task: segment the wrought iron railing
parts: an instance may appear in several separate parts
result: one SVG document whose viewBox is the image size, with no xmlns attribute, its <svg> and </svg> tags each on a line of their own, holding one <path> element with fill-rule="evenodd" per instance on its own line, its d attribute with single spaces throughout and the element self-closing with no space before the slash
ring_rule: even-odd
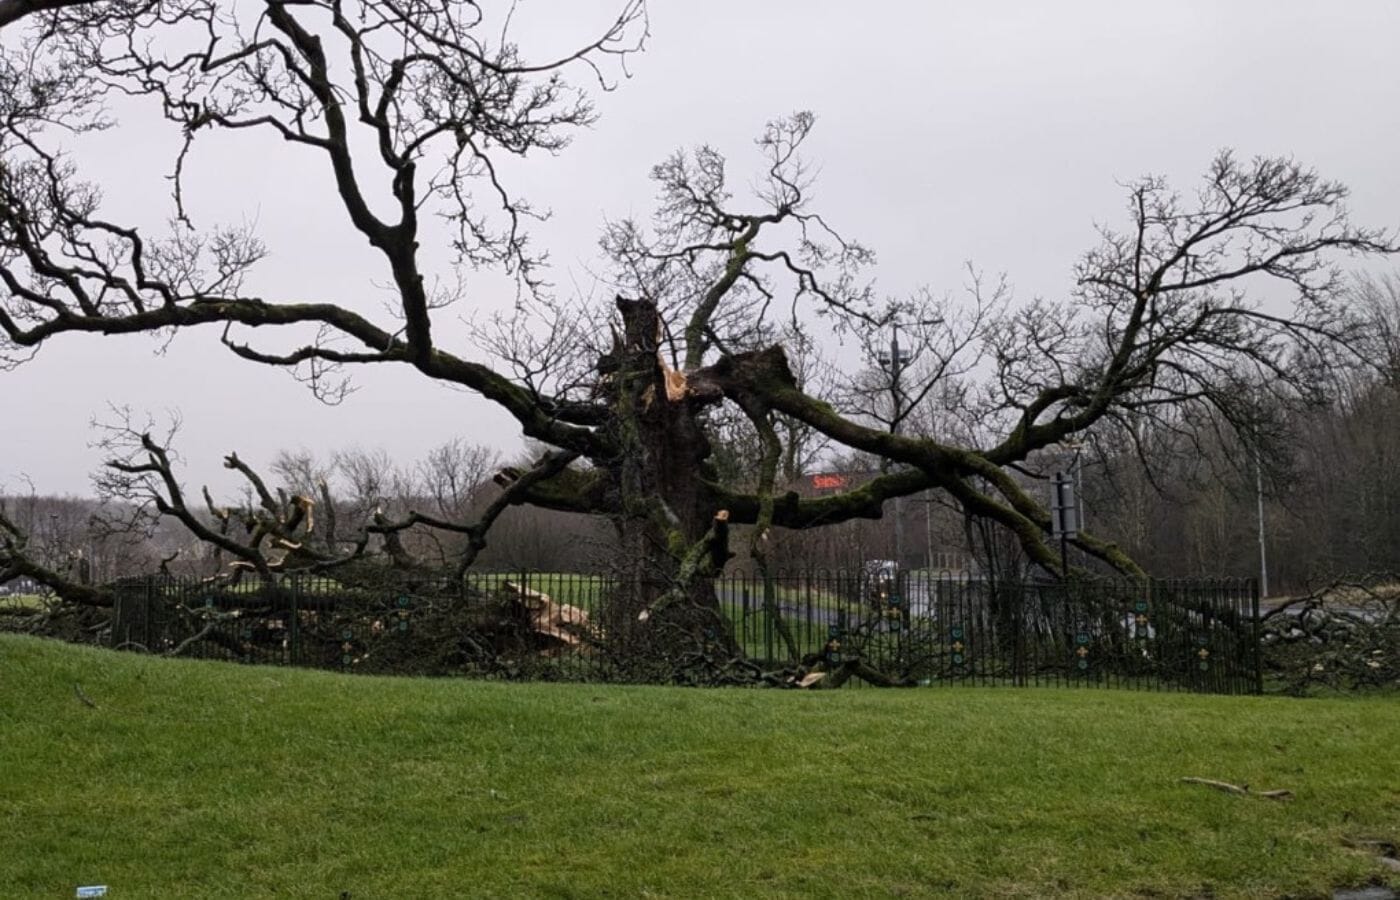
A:
<svg viewBox="0 0 1400 900">
<path fill-rule="evenodd" d="M 1252 581 L 1117 579 L 1042 583 L 961 579 L 920 572 L 816 571 L 727 574 L 696 591 L 596 574 L 476 572 L 461 580 L 405 579 L 365 584 L 328 577 L 286 576 L 271 584 L 253 581 L 234 586 L 165 578 L 129 579 L 119 588 L 110 637 L 113 647 L 247 662 L 395 674 L 679 683 L 815 683 L 814 673 L 849 682 L 921 685 L 1055 685 L 1254 694 L 1261 689 L 1257 588 Z"/>
</svg>

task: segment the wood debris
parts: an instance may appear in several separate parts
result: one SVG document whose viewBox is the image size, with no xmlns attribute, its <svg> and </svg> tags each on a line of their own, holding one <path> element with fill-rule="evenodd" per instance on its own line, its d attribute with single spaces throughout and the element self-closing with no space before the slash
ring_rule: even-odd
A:
<svg viewBox="0 0 1400 900">
<path fill-rule="evenodd" d="M 686 374 L 680 371 L 668 368 L 663 361 L 662 368 L 665 384 L 666 399 L 671 402 L 677 402 L 685 398 L 688 391 Z"/>
<path fill-rule="evenodd" d="M 1291 791 L 1284 789 L 1261 791 L 1251 791 L 1248 785 L 1236 785 L 1226 782 L 1210 779 L 1194 777 L 1182 777 L 1181 782 L 1191 784 L 1198 784 L 1228 793 L 1244 796 L 1253 796 L 1276 800 L 1285 800 L 1292 799 L 1294 795 Z"/>
<path fill-rule="evenodd" d="M 550 596 L 542 592 L 527 588 L 514 582 L 508 581 L 504 585 L 505 590 L 514 596 L 529 616 L 531 629 L 537 635 L 554 644 L 545 651 L 580 647 L 591 626 L 587 612 L 579 607 L 554 601 Z"/>
</svg>

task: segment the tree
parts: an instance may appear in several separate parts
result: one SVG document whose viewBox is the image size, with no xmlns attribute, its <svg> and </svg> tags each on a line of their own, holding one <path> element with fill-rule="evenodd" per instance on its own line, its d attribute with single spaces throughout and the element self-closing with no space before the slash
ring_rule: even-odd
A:
<svg viewBox="0 0 1400 900">
<path fill-rule="evenodd" d="M 0 28 L 10 26 L 28 16 L 33 16 L 48 10 L 52 10 L 91 2 L 91 0 L 0 0 Z"/>
<path fill-rule="evenodd" d="M 881 515 L 887 500 L 936 489 L 974 518 L 1004 527 L 1036 566 L 1063 575 L 1048 539 L 1051 518 L 1031 487 L 1038 463 L 1073 437 L 1145 422 L 1183 429 L 1207 413 L 1247 437 L 1263 434 L 1268 405 L 1252 385 L 1280 395 L 1313 392 L 1319 373 L 1336 364 L 1354 327 L 1335 261 L 1346 254 L 1396 252 L 1393 235 L 1349 223 L 1344 187 L 1289 159 L 1216 156 L 1195 195 L 1182 195 L 1154 176 L 1129 185 L 1126 227 L 1102 230 L 1066 299 L 1018 304 L 974 286 L 975 314 L 956 317 L 930 296 L 880 303 L 866 279 L 874 254 L 832 227 L 812 205 L 810 170 L 801 153 L 815 120 L 808 112 L 771 122 L 756 142 L 762 170 L 751 196 L 734 195 L 722 156 L 711 147 L 673 155 L 652 170 L 660 198 L 652 223 L 611 222 L 601 240 L 619 292 L 610 314 L 552 297 L 524 228 L 534 211 L 507 188 L 501 161 L 565 148 L 570 131 L 594 120 L 587 97 L 564 80 L 579 71 L 606 88 L 645 35 L 645 7 L 630 1 L 596 39 L 560 59 L 533 63 L 509 38 L 509 18 L 447 0 L 274 0 L 245 13 L 205 0 L 156 5 L 77 5 L 43 12 L 0 66 L 0 331 L 8 364 L 69 333 L 128 334 L 217 328 L 227 349 L 250 363 L 294 369 L 320 397 L 337 397 L 346 370 L 393 364 L 478 393 L 511 413 L 527 436 L 549 448 L 532 467 L 502 472 L 503 494 L 475 524 L 412 512 L 407 525 L 465 532 L 469 564 L 502 508 L 522 504 L 611 517 L 637 590 L 631 608 L 642 619 L 664 607 L 713 608 L 710 581 L 731 556 L 730 526 L 752 525 L 750 553 L 761 566 L 772 528 L 811 529 Z M 248 228 L 195 229 L 184 214 L 181 162 L 203 142 L 239 129 L 265 129 L 325 163 L 335 182 L 334 202 L 382 260 L 392 280 L 392 317 L 382 322 L 336 301 L 267 300 L 243 289 L 264 248 Z M 58 133 L 109 127 L 103 99 L 117 92 L 150 101 L 184 140 L 175 164 L 172 233 L 159 237 L 103 218 L 99 193 L 58 149 Z M 949 398 L 961 427 L 939 435 L 894 429 L 904 410 L 882 423 L 802 378 L 818 327 L 875 344 L 894 322 L 920 323 L 930 366 L 920 396 Z M 520 318 L 481 336 L 482 360 L 458 353 L 434 339 L 441 308 L 468 300 L 463 285 L 474 265 L 503 268 L 521 285 Z M 798 435 L 886 460 L 883 474 L 830 497 L 801 498 L 778 479 Z M 727 482 L 714 462 L 713 422 L 728 415 L 760 448 L 751 478 Z M 430 212 L 451 223 L 459 287 L 432 288 L 421 246 Z M 1126 573 L 1142 571 L 1121 549 L 1086 532 L 1073 541 L 1082 552 Z M 179 485 L 164 476 L 161 443 L 137 434 L 144 458 L 126 463 L 156 476 L 167 507 Z M 296 513 L 269 493 L 262 501 L 270 526 L 287 530 Z M 1252 293 L 1265 282 L 1289 291 L 1286 303 Z M 263 344 L 267 333 L 284 334 L 291 348 Z M 266 574 L 270 560 L 243 559 Z"/>
</svg>

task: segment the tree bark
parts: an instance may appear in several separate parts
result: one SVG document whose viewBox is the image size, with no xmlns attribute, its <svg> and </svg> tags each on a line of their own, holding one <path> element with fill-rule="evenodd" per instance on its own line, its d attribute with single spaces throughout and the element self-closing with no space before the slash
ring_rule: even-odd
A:
<svg viewBox="0 0 1400 900">
<path fill-rule="evenodd" d="M 613 411 L 609 437 L 616 454 L 603 462 L 611 493 L 615 493 L 621 553 L 618 566 L 622 588 L 610 601 L 610 629 L 614 634 L 625 633 L 669 654 L 704 646 L 724 655 L 738 652 L 715 591 L 715 579 L 728 559 L 728 515 L 712 487 L 711 447 L 701 420 L 701 408 L 714 399 L 707 390 L 692 390 L 681 373 L 666 366 L 659 352 L 662 323 L 653 301 L 617 298 L 624 333 L 614 336 L 614 348 L 598 362 L 601 384 Z"/>
</svg>

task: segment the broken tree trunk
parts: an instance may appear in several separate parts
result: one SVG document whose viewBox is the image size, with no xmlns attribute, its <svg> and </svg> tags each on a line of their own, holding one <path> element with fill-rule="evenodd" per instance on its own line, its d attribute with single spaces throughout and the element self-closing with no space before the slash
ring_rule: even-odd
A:
<svg viewBox="0 0 1400 900">
<path fill-rule="evenodd" d="M 547 594 L 507 581 L 503 586 L 505 592 L 522 610 L 542 654 L 555 655 L 571 651 L 579 651 L 586 648 L 586 641 L 596 635 L 586 611 L 576 606 L 556 602 Z"/>
<path fill-rule="evenodd" d="M 617 455 L 605 465 L 620 512 L 616 520 L 621 545 L 620 588 L 608 600 L 606 628 L 613 637 L 626 637 L 632 651 L 673 658 L 709 645 L 731 655 L 737 651 L 714 581 L 729 557 L 727 517 L 712 489 L 711 447 L 701 419 L 701 410 L 719 397 L 709 386 L 689 384 L 684 374 L 669 368 L 660 354 L 661 318 L 653 301 L 616 299 L 624 329 L 598 365 L 601 386 L 613 413 L 609 427 Z"/>
</svg>

